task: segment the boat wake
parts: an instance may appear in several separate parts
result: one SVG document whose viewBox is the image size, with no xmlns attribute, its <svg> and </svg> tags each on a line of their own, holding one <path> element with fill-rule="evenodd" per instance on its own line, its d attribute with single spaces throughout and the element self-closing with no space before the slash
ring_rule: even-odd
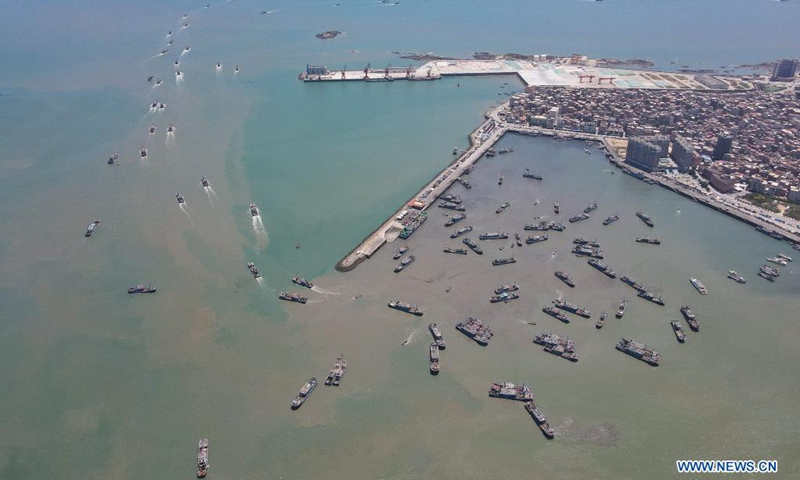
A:
<svg viewBox="0 0 800 480">
<path fill-rule="evenodd" d="M 252 216 L 252 226 L 257 238 L 259 248 L 265 248 L 268 244 L 268 235 L 263 223 L 262 219 L 260 215 L 256 216 Z"/>
<path fill-rule="evenodd" d="M 203 187 L 208 198 L 210 204 L 215 207 L 214 199 L 216 195 L 213 191 L 210 186 L 208 187 Z"/>
<path fill-rule="evenodd" d="M 337 296 L 343 294 L 340 292 L 332 291 L 323 289 L 316 285 L 311 288 L 312 291 L 325 295 L 333 295 Z"/>
<path fill-rule="evenodd" d="M 404 346 L 408 345 L 414 341 L 418 336 L 419 332 L 418 328 L 417 330 L 412 331 L 410 335 L 403 341 L 401 345 Z"/>
<path fill-rule="evenodd" d="M 191 224 L 194 225 L 192 216 L 191 216 L 185 203 L 181 204 L 178 205 L 181 210 L 187 217 L 190 221 Z"/>
</svg>

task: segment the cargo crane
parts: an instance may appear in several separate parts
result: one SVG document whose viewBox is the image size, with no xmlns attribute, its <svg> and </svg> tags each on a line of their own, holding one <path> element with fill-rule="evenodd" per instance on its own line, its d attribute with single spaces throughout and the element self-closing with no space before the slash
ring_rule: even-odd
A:
<svg viewBox="0 0 800 480">
<path fill-rule="evenodd" d="M 602 84 L 603 81 L 606 80 L 610 83 L 608 84 L 613 84 L 615 77 L 598 77 L 598 85 Z"/>
<path fill-rule="evenodd" d="M 369 68 L 370 70 L 371 63 L 368 63 L 364 69 L 363 71 L 364 73 L 364 79 L 369 79 Z"/>
<path fill-rule="evenodd" d="M 346 71 L 347 67 L 346 64 L 341 72 L 341 79 L 344 80 L 346 79 Z"/>
<path fill-rule="evenodd" d="M 406 70 L 406 79 L 411 79 L 412 77 L 412 67 L 410 64 L 409 66 Z"/>
<path fill-rule="evenodd" d="M 583 83 L 584 79 L 588 78 L 589 82 L 587 83 L 592 83 L 595 76 L 593 75 L 586 75 L 578 74 L 579 78 L 579 83 Z"/>
<path fill-rule="evenodd" d="M 389 64 L 385 67 L 384 72 L 384 78 L 389 79 L 390 77 L 389 71 L 391 67 L 391 64 Z"/>
</svg>

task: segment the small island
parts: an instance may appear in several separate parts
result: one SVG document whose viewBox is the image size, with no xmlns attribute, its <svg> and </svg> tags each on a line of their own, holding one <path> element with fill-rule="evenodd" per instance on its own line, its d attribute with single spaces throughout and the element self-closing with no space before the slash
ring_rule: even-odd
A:
<svg viewBox="0 0 800 480">
<path fill-rule="evenodd" d="M 342 34 L 342 31 L 330 30 L 321 33 L 317 33 L 315 36 L 316 38 L 325 40 L 326 39 L 332 39 Z"/>
</svg>

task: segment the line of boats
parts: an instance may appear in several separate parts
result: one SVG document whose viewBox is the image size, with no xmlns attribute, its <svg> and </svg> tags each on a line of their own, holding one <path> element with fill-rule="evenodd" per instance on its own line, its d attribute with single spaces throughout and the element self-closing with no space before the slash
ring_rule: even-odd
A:
<svg viewBox="0 0 800 480">
<path fill-rule="evenodd" d="M 774 282 L 776 278 L 780 276 L 780 269 L 778 268 L 769 266 L 765 264 L 761 266 L 758 275 L 763 278 L 771 282 Z"/>
</svg>

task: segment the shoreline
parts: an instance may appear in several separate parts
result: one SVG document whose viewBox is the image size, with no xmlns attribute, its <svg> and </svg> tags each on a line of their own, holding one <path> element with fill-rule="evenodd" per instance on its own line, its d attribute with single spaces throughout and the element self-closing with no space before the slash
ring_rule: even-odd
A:
<svg viewBox="0 0 800 480">
<path fill-rule="evenodd" d="M 349 272 L 368 259 L 385 244 L 394 242 L 403 228 L 397 218 L 403 210 L 411 209 L 410 204 L 416 201 L 424 203 L 421 212 L 427 211 L 441 195 L 456 183 L 465 169 L 477 163 L 489 149 L 508 133 L 513 133 L 526 136 L 548 136 L 561 139 L 590 141 L 600 143 L 610 163 L 621 170 L 634 173 L 652 181 L 659 186 L 754 227 L 761 227 L 771 229 L 783 237 L 779 240 L 800 243 L 800 235 L 790 232 L 781 226 L 764 220 L 742 210 L 728 206 L 711 198 L 713 193 L 695 192 L 691 189 L 667 178 L 642 171 L 626 163 L 617 156 L 616 152 L 607 142 L 607 138 L 619 138 L 592 134 L 506 124 L 499 119 L 497 114 L 508 106 L 506 102 L 485 113 L 486 120 L 480 124 L 468 135 L 470 146 L 436 175 L 389 217 L 335 264 L 334 269 L 340 272 Z M 482 133 L 488 135 L 483 141 L 477 137 Z"/>
</svg>

